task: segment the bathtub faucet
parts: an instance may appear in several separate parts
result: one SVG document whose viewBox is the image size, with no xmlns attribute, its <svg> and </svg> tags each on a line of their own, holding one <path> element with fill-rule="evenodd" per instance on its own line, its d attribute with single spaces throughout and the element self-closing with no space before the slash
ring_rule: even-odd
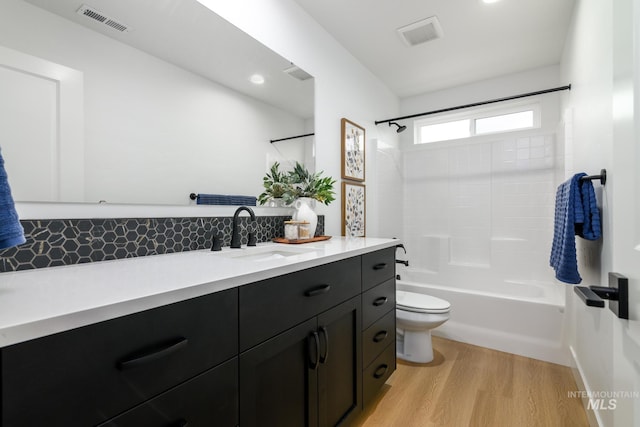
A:
<svg viewBox="0 0 640 427">
<path fill-rule="evenodd" d="M 409 261 L 407 260 L 400 260 L 396 259 L 395 262 L 399 264 L 402 264 L 408 267 L 409 265 Z"/>
</svg>

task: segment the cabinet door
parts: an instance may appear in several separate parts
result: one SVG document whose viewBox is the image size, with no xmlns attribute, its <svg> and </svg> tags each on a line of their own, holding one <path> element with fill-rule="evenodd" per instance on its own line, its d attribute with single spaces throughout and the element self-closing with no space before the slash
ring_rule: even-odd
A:
<svg viewBox="0 0 640 427">
<path fill-rule="evenodd" d="M 395 308 L 395 303 L 396 287 L 395 278 L 392 278 L 372 288 L 362 294 L 363 314 L 363 329 L 369 328 L 372 324 L 390 311 Z"/>
<path fill-rule="evenodd" d="M 240 355 L 240 425 L 244 427 L 258 426 L 263 427 L 317 427 L 318 412 L 317 401 L 317 372 L 320 354 L 320 338 L 317 329 L 317 320 L 313 318 L 272 338 Z"/>
<path fill-rule="evenodd" d="M 318 332 L 320 339 L 320 364 L 318 373 L 319 399 L 319 427 L 334 426 L 342 423 L 347 425 L 359 414 L 362 400 L 361 327 L 361 301 L 359 295 L 318 316 Z"/>
<path fill-rule="evenodd" d="M 200 375 L 142 404 L 99 426 L 104 427 L 176 427 L 180 426 L 203 427 L 215 426 L 220 427 L 234 427 L 238 425 L 238 361 L 237 357 Z"/>
<path fill-rule="evenodd" d="M 241 287 L 239 292 L 240 304 L 239 314 L 240 318 L 240 351 L 246 350 L 305 320 L 313 317 L 361 293 L 360 257 L 355 257 L 250 284 Z"/>
<path fill-rule="evenodd" d="M 1 354 L 2 426 L 91 426 L 107 420 L 237 355 L 238 348 L 237 315 L 238 296 L 236 288 L 216 293 L 95 324 L 3 348 Z"/>
<path fill-rule="evenodd" d="M 396 248 L 392 247 L 365 254 L 362 257 L 362 290 L 364 291 L 374 286 L 392 278 L 395 277 L 395 254 Z"/>
<path fill-rule="evenodd" d="M 367 407 L 367 404 L 378 394 L 380 389 L 396 368 L 396 350 L 395 343 L 390 343 L 374 361 L 364 370 L 363 387 L 363 391 L 364 407 Z"/>
<path fill-rule="evenodd" d="M 363 332 L 363 365 L 365 369 L 369 366 L 374 359 L 388 346 L 396 341 L 396 314 L 395 310 L 390 310 L 387 314 L 364 331 Z"/>
</svg>

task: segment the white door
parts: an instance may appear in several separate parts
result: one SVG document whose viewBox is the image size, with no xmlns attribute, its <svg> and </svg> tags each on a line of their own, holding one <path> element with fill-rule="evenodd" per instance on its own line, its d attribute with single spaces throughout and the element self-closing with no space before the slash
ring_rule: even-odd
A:
<svg viewBox="0 0 640 427">
<path fill-rule="evenodd" d="M 618 409 L 609 412 L 613 426 L 640 425 L 640 0 L 616 1 L 614 3 L 613 96 L 613 137 L 611 178 L 607 183 L 612 221 L 612 239 L 611 264 L 612 270 L 629 277 L 629 320 L 614 321 L 612 347 L 612 391 L 635 391 L 633 396 L 620 396 L 616 402 Z M 603 271 L 603 281 L 609 272 Z"/>
<path fill-rule="evenodd" d="M 84 166 L 83 133 L 84 126 L 83 111 L 82 73 L 30 55 L 0 46 L 0 145 L 14 200 L 19 201 L 82 201 L 84 196 L 83 185 Z"/>
</svg>

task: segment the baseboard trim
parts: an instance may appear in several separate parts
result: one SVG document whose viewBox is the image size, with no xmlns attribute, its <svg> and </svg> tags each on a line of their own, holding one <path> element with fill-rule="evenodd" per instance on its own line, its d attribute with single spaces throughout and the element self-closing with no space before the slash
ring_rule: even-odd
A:
<svg viewBox="0 0 640 427">
<path fill-rule="evenodd" d="M 578 388 L 581 391 L 586 391 L 588 395 L 592 391 L 586 379 L 581 364 L 574 349 L 570 344 L 569 348 L 572 360 L 572 372 Z M 588 403 L 589 399 L 585 397 L 581 398 L 587 417 L 590 427 L 602 427 L 603 424 L 598 412 L 589 407 Z"/>
</svg>

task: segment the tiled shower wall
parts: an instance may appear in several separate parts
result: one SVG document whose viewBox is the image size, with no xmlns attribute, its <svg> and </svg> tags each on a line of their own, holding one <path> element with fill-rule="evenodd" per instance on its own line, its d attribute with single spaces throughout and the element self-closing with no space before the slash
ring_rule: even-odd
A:
<svg viewBox="0 0 640 427">
<path fill-rule="evenodd" d="M 232 223 L 232 217 L 183 217 L 179 218 L 79 219 L 59 220 L 21 220 L 27 240 L 25 244 L 0 251 L 0 272 L 4 272 L 75 264 L 211 248 L 213 233 L 223 235 L 223 246 L 230 246 Z M 283 236 L 283 222 L 292 217 L 288 216 L 257 216 L 256 234 L 258 242 L 266 242 L 275 237 Z M 247 236 L 250 226 L 249 218 L 244 216 L 239 218 L 243 245 L 247 240 Z M 324 216 L 319 215 L 316 235 L 322 235 L 324 231 Z"/>
<path fill-rule="evenodd" d="M 471 278 L 479 280 L 507 280 L 550 281 L 554 278 L 548 264 L 552 238 L 557 166 L 563 160 L 557 155 L 555 134 L 538 134 L 462 144 L 441 144 L 405 153 L 405 239 L 413 266 L 433 273 L 434 283 L 444 284 Z"/>
</svg>

